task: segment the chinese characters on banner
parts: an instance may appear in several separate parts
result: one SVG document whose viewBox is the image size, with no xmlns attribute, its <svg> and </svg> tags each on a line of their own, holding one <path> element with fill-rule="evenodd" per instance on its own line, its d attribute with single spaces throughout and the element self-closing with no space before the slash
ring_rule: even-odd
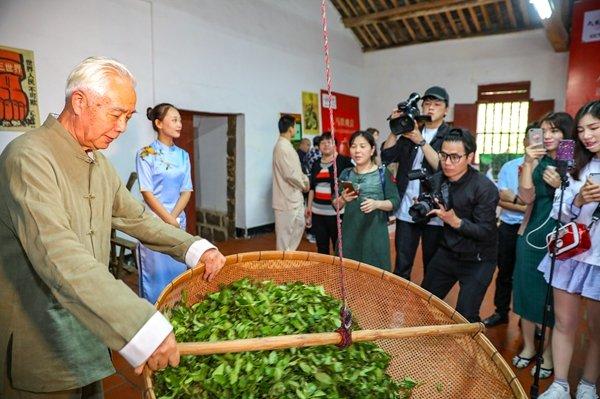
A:
<svg viewBox="0 0 600 399">
<path fill-rule="evenodd" d="M 573 3 L 572 20 L 572 28 L 570 37 L 569 60 L 566 99 L 566 111 L 574 116 L 578 109 L 589 101 L 600 98 L 600 9 L 597 0 L 582 0 Z"/>
<path fill-rule="evenodd" d="M 39 127 L 40 123 L 36 80 L 33 51 L 0 46 L 0 130 L 23 131 Z"/>
<path fill-rule="evenodd" d="M 360 130 L 359 107 L 359 98 L 335 92 L 332 92 L 332 103 L 335 131 L 335 136 L 338 152 L 343 155 L 350 156 L 349 149 L 349 141 L 350 137 L 355 131 Z M 328 104 L 329 104 L 327 91 L 321 89 L 321 106 L 322 132 L 331 131 L 329 111 Z"/>
</svg>

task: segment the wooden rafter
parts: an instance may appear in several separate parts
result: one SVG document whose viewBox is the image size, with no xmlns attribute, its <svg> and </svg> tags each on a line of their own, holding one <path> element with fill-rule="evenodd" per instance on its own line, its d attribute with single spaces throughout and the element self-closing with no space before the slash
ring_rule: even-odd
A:
<svg viewBox="0 0 600 399">
<path fill-rule="evenodd" d="M 377 39 L 375 38 L 368 27 L 369 26 L 362 26 L 359 28 L 361 28 L 363 35 L 368 41 L 370 44 L 371 42 L 370 47 L 376 48 L 378 47 L 377 43 L 378 43 Z M 353 16 L 359 16 L 360 14 L 353 5 L 352 2 L 346 2 L 351 11 Z"/>
<path fill-rule="evenodd" d="M 550 18 L 542 21 L 545 28 L 547 37 L 556 52 L 563 52 L 568 51 L 569 36 L 564 25 L 561 13 L 561 0 L 555 0 L 555 7 Z"/>
<path fill-rule="evenodd" d="M 484 20 L 486 27 L 486 29 L 490 30 L 492 29 L 491 20 L 488 12 L 486 8 L 486 5 L 481 5 L 480 9 L 481 9 Z"/>
<path fill-rule="evenodd" d="M 495 2 L 493 5 L 498 23 L 500 27 L 504 26 L 504 17 L 499 5 L 499 3 Z"/>
<path fill-rule="evenodd" d="M 378 23 L 371 24 L 375 29 L 378 34 L 382 39 L 385 44 L 385 45 L 389 46 L 391 44 L 388 38 L 387 34 L 383 33 Z M 369 13 L 370 12 L 366 10 L 366 6 L 363 4 L 362 0 L 358 0 L 358 2 L 361 7 L 365 13 Z M 370 6 L 375 12 L 377 11 L 377 7 L 373 4 L 372 0 L 367 0 Z"/>
<path fill-rule="evenodd" d="M 438 14 L 434 14 L 436 15 L 432 15 L 432 17 L 442 29 L 444 33 L 445 37 L 449 35 L 449 32 L 447 26 L 443 21 L 443 18 Z"/>
<path fill-rule="evenodd" d="M 434 26 L 429 17 L 430 16 L 425 16 L 422 18 L 426 21 L 425 22 L 429 28 L 436 39 L 439 38 L 439 33 L 438 31 Z"/>
<path fill-rule="evenodd" d="M 486 4 L 496 4 L 500 1 L 505 0 L 430 0 L 432 1 L 423 2 L 394 8 L 365 15 L 353 17 L 343 18 L 343 22 L 346 27 L 354 27 L 375 22 L 388 21 L 408 18 L 412 18 L 448 12 L 473 6 L 478 6 Z"/>
<path fill-rule="evenodd" d="M 415 33 L 405 19 L 403 19 L 401 20 L 404 26 L 412 40 L 415 41 L 417 40 Z"/>
<path fill-rule="evenodd" d="M 445 14 L 450 24 L 453 31 L 456 36 L 460 36 L 460 33 L 455 22 L 454 18 L 451 13 L 450 11 L 446 11 Z"/>
<path fill-rule="evenodd" d="M 458 15 L 464 30 L 468 33 L 466 34 L 471 34 L 471 29 L 466 18 L 462 9 L 458 9 L 457 12 Z"/>
<path fill-rule="evenodd" d="M 521 13 L 525 26 L 529 26 L 530 24 L 529 9 L 528 4 L 528 0 L 519 0 L 518 2 L 521 12 Z"/>
<path fill-rule="evenodd" d="M 512 28 L 517 28 L 517 23 L 512 3 L 512 0 L 505 0 L 505 3 L 507 10 L 508 17 L 511 24 Z"/>
<path fill-rule="evenodd" d="M 471 19 L 475 27 L 477 32 L 481 32 L 481 25 L 479 21 L 479 19 L 475 10 L 474 7 L 469 7 L 468 9 L 471 17 Z"/>
<path fill-rule="evenodd" d="M 375 48 L 371 43 L 366 37 L 362 30 L 362 27 L 355 27 L 357 28 L 352 28 L 352 30 L 358 38 L 362 44 L 364 49 Z M 331 0 L 335 7 L 342 10 L 342 18 L 344 18 L 344 14 L 346 17 L 350 17 L 353 15 L 350 11 L 346 5 L 344 0 Z"/>
</svg>

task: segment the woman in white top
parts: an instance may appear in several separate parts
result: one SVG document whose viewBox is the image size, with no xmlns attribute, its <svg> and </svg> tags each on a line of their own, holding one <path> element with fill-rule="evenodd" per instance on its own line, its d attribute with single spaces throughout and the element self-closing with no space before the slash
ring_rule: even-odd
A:
<svg viewBox="0 0 600 399">
<path fill-rule="evenodd" d="M 571 399 L 567 379 L 581 313 L 582 299 L 586 298 L 589 341 L 586 347 L 586 359 L 582 378 L 577 388 L 576 399 L 598 399 L 595 383 L 600 375 L 600 222 L 594 222 L 590 228 L 591 248 L 583 253 L 566 260 L 556 260 L 552 281 L 556 322 L 552 339 L 552 350 L 554 357 L 555 379 L 552 385 L 538 398 L 543 399 Z M 580 109 L 576 117 L 576 133 L 574 137 L 576 142 L 575 167 L 569 178 L 569 184 L 564 195 L 564 202 L 561 212 L 561 221 L 566 222 L 571 220 L 589 226 L 593 221 L 592 216 L 600 204 L 600 101 L 596 100 L 587 104 Z M 540 264 L 538 269 L 543 272 L 548 282 L 550 274 L 550 258 L 547 254 Z M 558 212 L 560 191 L 557 190 L 552 213 L 552 217 L 558 217 Z"/>
</svg>

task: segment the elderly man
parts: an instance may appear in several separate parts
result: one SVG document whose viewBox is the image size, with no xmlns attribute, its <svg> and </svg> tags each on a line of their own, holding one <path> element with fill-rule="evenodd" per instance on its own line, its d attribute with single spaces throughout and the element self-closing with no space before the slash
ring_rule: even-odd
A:
<svg viewBox="0 0 600 399">
<path fill-rule="evenodd" d="M 206 266 L 205 278 L 211 280 L 224 264 L 225 258 L 212 244 L 169 225 L 144 211 L 144 207 L 130 195 L 110 163 L 98 150 L 104 149 L 124 131 L 136 105 L 135 80 L 125 66 L 111 59 L 97 57 L 86 59 L 73 70 L 67 81 L 65 106 L 58 118 L 49 116 L 41 128 L 24 134 L 10 143 L 0 157 L 0 310 L 0 398 L 102 398 L 101 380 L 114 372 L 107 347 L 117 351 L 140 373 L 144 367 L 155 370 L 179 363 L 179 355 L 171 325 L 150 303 L 137 297 L 125 284 L 113 278 L 108 269 L 111 226 L 141 240 L 145 245 L 186 262 L 191 267 L 202 261 Z"/>
</svg>

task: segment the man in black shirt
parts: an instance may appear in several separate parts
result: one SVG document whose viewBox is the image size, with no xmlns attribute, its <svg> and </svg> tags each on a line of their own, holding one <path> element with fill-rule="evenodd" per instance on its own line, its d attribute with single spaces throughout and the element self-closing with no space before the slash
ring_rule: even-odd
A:
<svg viewBox="0 0 600 399">
<path fill-rule="evenodd" d="M 409 280 L 419 241 L 422 240 L 422 249 L 424 274 L 427 274 L 427 267 L 439 245 L 442 235 L 442 223 L 438 218 L 434 218 L 428 222 L 422 223 L 414 223 L 408 211 L 413 202 L 413 198 L 418 197 L 421 191 L 420 180 L 409 181 L 408 174 L 411 170 L 426 168 L 430 174 L 438 169 L 439 161 L 437 153 L 440 149 L 444 137 L 450 129 L 444 120 L 449 104 L 449 95 L 443 87 L 433 86 L 426 90 L 423 96 L 422 114 L 431 116 L 431 120 L 413 131 L 399 136 L 392 134 L 385 141 L 381 154 L 382 163 L 388 165 L 392 163 L 398 163 L 396 175 L 397 188 L 401 199 L 401 204 L 395 214 L 396 218 L 395 242 L 396 246 L 396 259 L 394 273 L 399 276 Z M 395 111 L 391 118 L 399 117 L 399 113 Z"/>
<path fill-rule="evenodd" d="M 429 264 L 428 272 L 422 284 L 423 288 L 443 299 L 457 281 L 461 283 L 456 310 L 471 322 L 479 321 L 479 308 L 494 272 L 497 259 L 497 237 L 496 210 L 499 200 L 498 190 L 490 180 L 471 167 L 476 147 L 476 142 L 468 131 L 460 129 L 452 129 L 444 138 L 439 155 L 442 170 L 449 185 L 449 203 L 447 207 L 440 204 L 440 209 L 434 209 L 429 213 L 439 217 L 443 222 L 443 236 L 440 247 Z"/>
</svg>

